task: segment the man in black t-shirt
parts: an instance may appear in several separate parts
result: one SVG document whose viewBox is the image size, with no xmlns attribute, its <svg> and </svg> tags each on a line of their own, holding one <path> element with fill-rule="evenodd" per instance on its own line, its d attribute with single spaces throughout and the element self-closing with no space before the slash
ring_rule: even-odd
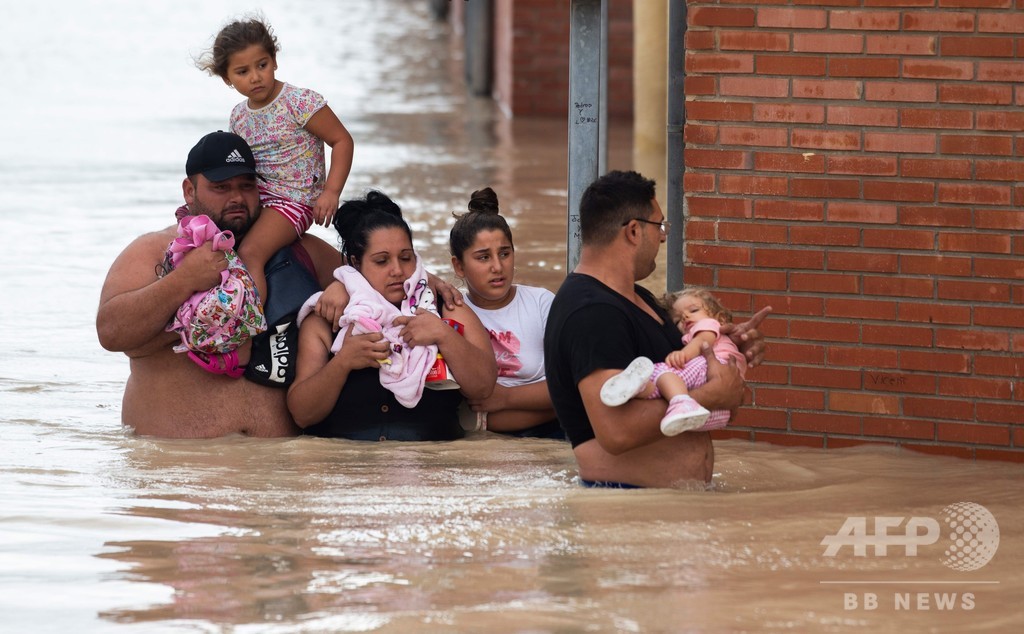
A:
<svg viewBox="0 0 1024 634">
<path fill-rule="evenodd" d="M 707 432 L 690 432 L 671 437 L 663 436 L 658 425 L 667 408 L 664 399 L 632 400 L 619 407 L 609 407 L 600 402 L 600 388 L 608 378 L 624 369 L 638 355 L 661 362 L 670 351 L 681 348 L 681 337 L 676 325 L 648 291 L 635 283 L 653 273 L 658 250 L 665 239 L 667 222 L 655 198 L 655 183 L 634 172 L 611 172 L 590 184 L 580 202 L 582 248 L 579 264 L 563 283 L 551 307 L 544 342 L 548 387 L 559 419 L 573 447 L 582 482 L 587 485 L 623 487 L 673 487 L 693 480 L 710 481 L 713 467 L 713 446 Z M 742 403 L 745 385 L 734 364 L 726 365 L 716 362 L 709 347 L 704 353 L 708 361 L 708 383 L 689 392 L 706 409 L 734 409 Z M 734 339 L 754 368 L 763 357 L 765 344 L 756 327 L 770 309 L 764 309 L 746 323 L 722 331 Z"/>
</svg>

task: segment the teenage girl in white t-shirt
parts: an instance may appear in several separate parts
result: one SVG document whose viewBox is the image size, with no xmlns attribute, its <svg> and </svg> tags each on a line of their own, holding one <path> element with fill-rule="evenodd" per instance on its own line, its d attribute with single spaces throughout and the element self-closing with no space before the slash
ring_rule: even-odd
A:
<svg viewBox="0 0 1024 634">
<path fill-rule="evenodd" d="M 492 395 L 485 399 L 468 400 L 470 408 L 477 413 L 478 428 L 520 436 L 564 439 L 564 434 L 557 421 L 547 388 L 544 364 L 543 342 L 544 330 L 553 295 L 546 289 L 514 284 L 515 254 L 511 231 L 506 221 L 499 213 L 497 195 L 489 187 L 472 193 L 467 212 L 460 215 L 450 233 L 450 249 L 455 275 L 464 280 L 467 290 L 466 304 L 473 309 L 489 332 L 498 367 L 497 385 Z"/>
</svg>

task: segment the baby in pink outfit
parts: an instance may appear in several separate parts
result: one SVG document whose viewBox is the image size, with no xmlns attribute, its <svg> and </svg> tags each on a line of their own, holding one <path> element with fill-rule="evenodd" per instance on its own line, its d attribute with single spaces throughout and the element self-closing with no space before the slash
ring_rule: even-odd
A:
<svg viewBox="0 0 1024 634">
<path fill-rule="evenodd" d="M 164 272 L 177 268 L 186 253 L 197 248 L 207 248 L 223 252 L 228 267 L 221 272 L 220 284 L 208 290 L 194 293 L 177 311 L 165 330 L 179 334 L 182 342 L 173 348 L 176 353 L 186 352 L 195 363 L 210 372 L 236 378 L 242 376 L 245 367 L 239 365 L 238 348 L 247 343 L 251 338 L 267 329 L 262 306 L 253 281 L 248 271 L 233 249 L 235 241 L 231 231 L 220 231 L 212 219 L 205 215 L 187 216 L 180 219 L 177 237 L 171 242 L 165 255 Z"/>
<path fill-rule="evenodd" d="M 725 365 L 731 357 L 735 360 L 742 377 L 748 368 L 745 359 L 731 339 L 720 335 L 720 326 L 731 322 L 732 316 L 710 292 L 700 289 L 688 289 L 669 295 L 666 299 L 674 319 L 683 335 L 683 348 L 670 353 L 663 362 L 655 363 L 645 357 L 638 357 L 624 370 L 606 381 L 600 395 L 603 403 L 609 406 L 619 406 L 634 398 L 664 398 L 670 403 L 661 423 L 661 430 L 668 437 L 690 430 L 705 431 L 726 427 L 730 416 L 730 411 L 718 410 L 710 412 L 689 396 L 689 390 L 704 384 L 707 380 L 707 364 L 700 352 L 704 343 L 711 345 L 715 357 Z"/>
</svg>

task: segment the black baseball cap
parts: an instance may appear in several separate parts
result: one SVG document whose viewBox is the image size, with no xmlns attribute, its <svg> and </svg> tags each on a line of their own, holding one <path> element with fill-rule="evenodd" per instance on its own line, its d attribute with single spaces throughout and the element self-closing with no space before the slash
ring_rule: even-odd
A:
<svg viewBox="0 0 1024 634">
<path fill-rule="evenodd" d="M 189 152 L 186 164 L 186 176 L 191 177 L 199 173 L 210 181 L 219 182 L 240 175 L 257 175 L 254 156 L 246 141 L 240 136 L 230 132 L 219 131 L 206 134 Z"/>
</svg>

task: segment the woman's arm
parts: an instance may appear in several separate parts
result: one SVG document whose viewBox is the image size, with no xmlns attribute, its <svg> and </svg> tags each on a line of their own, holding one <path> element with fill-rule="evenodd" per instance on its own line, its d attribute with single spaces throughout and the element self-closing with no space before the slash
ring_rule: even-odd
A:
<svg viewBox="0 0 1024 634">
<path fill-rule="evenodd" d="M 547 382 L 543 380 L 529 384 L 509 387 L 496 385 L 492 394 L 482 399 L 470 399 L 470 404 L 473 411 L 480 411 L 492 413 L 504 410 L 549 410 L 553 407 L 547 388 Z"/>
<path fill-rule="evenodd" d="M 463 335 L 448 327 L 447 336 L 437 342 L 439 350 L 460 385 L 460 390 L 466 398 L 485 398 L 491 394 L 496 384 L 497 376 L 497 367 L 490 341 L 490 336 L 474 312 L 466 305 L 444 310 L 444 316 L 464 324 Z"/>
<path fill-rule="evenodd" d="M 475 412 L 484 412 L 488 414 L 488 428 L 494 431 L 519 431 L 555 419 L 555 414 L 547 388 L 547 382 L 542 380 L 531 384 L 510 387 L 495 385 L 493 393 L 485 399 L 468 399 L 470 409 Z"/>
<path fill-rule="evenodd" d="M 353 336 L 351 326 L 338 353 L 331 358 L 330 349 L 335 337 L 328 322 L 315 314 L 310 314 L 303 322 L 300 329 L 295 381 L 288 390 L 287 401 L 288 407 L 297 425 L 304 428 L 324 420 L 334 407 L 351 371 L 367 367 L 380 367 L 379 361 L 388 357 L 388 346 L 379 332 Z"/>
<path fill-rule="evenodd" d="M 553 407 L 546 410 L 524 410 L 508 409 L 487 414 L 487 429 L 498 432 L 512 432 L 521 431 L 554 420 L 556 416 Z"/>
<path fill-rule="evenodd" d="M 323 420 L 332 409 L 348 376 L 349 368 L 339 360 L 340 355 L 330 359 L 331 330 L 327 321 L 315 314 L 309 314 L 300 326 L 298 352 L 296 358 L 296 377 L 287 394 L 287 405 L 297 425 L 303 428 Z"/>
</svg>

